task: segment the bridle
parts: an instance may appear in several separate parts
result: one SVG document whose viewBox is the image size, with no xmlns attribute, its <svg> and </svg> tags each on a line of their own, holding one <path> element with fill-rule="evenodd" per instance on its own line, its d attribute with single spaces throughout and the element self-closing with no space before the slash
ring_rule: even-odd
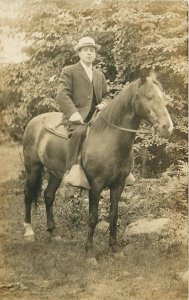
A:
<svg viewBox="0 0 189 300">
<path fill-rule="evenodd" d="M 146 134 L 150 132 L 150 130 L 143 130 L 139 129 L 139 130 L 132 129 L 121 127 L 111 123 L 107 120 L 100 114 L 99 116 L 110 126 L 121 131 L 135 133 L 141 133 Z"/>
<path fill-rule="evenodd" d="M 98 116 L 103 119 L 103 121 L 107 123 L 110 126 L 114 128 L 124 132 L 139 133 L 146 134 L 150 133 L 150 130 L 134 129 L 127 128 L 121 127 L 111 123 L 103 117 L 101 113 L 100 112 L 96 110 L 94 113 L 93 117 L 95 118 L 95 117 L 97 118 Z M 139 93 L 138 95 L 138 90 L 137 93 L 138 97 L 140 97 Z"/>
</svg>

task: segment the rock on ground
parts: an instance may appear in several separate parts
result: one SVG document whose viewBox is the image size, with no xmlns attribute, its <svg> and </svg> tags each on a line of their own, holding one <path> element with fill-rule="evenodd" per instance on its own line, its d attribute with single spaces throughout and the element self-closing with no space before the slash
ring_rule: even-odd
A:
<svg viewBox="0 0 189 300">
<path fill-rule="evenodd" d="M 126 230 L 125 229 L 124 238 L 125 239 L 129 238 L 127 237 L 142 235 L 144 234 L 154 236 L 152 235 L 158 236 L 156 235 L 161 235 L 162 233 L 170 228 L 170 219 L 168 218 L 160 218 L 156 219 L 142 218 L 144 219 L 140 219 L 135 222 L 130 223 Z"/>
</svg>

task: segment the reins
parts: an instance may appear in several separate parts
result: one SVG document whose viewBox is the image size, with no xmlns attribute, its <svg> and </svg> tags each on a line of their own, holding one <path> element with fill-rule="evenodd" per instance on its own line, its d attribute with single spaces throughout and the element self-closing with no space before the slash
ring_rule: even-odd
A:
<svg viewBox="0 0 189 300">
<path fill-rule="evenodd" d="M 95 122 L 98 117 L 102 118 L 104 122 L 105 122 L 110 126 L 114 128 L 124 132 L 139 133 L 146 134 L 150 132 L 150 130 L 144 130 L 138 129 L 140 130 L 126 128 L 119 126 L 116 125 L 111 123 L 103 117 L 101 111 L 99 111 L 96 109 L 91 119 L 88 123 L 88 127 L 89 127 Z M 52 128 L 51 128 L 46 124 L 45 123 L 43 119 L 43 126 L 49 131 L 57 136 L 68 139 L 68 135 L 67 134 L 63 134 L 59 132 Z M 67 123 L 66 124 L 67 126 Z"/>
<path fill-rule="evenodd" d="M 138 133 L 142 133 L 146 134 L 150 132 L 150 130 L 140 130 L 140 129 L 138 130 L 132 129 L 121 127 L 111 123 L 107 120 L 100 114 L 100 117 L 110 126 L 119 130 L 126 132 Z"/>
<path fill-rule="evenodd" d="M 110 126 L 121 131 L 135 133 L 141 133 L 146 134 L 150 132 L 150 130 L 145 130 L 137 129 L 139 130 L 134 129 L 126 128 L 119 126 L 116 125 L 111 123 L 103 117 L 101 111 L 99 111 L 96 109 L 93 115 L 91 120 L 88 125 L 90 125 L 99 117 L 101 117 L 103 120 L 105 122 Z M 137 90 L 137 95 L 139 96 L 138 92 Z"/>
<path fill-rule="evenodd" d="M 143 130 L 139 129 L 139 130 L 132 129 L 121 127 L 111 123 L 102 116 L 102 111 L 100 111 L 97 109 L 96 109 L 92 116 L 91 120 L 89 121 L 87 125 L 90 126 L 95 122 L 98 117 L 101 117 L 103 120 L 104 121 L 110 126 L 114 128 L 125 132 L 140 133 L 146 134 L 150 132 L 150 130 Z"/>
</svg>

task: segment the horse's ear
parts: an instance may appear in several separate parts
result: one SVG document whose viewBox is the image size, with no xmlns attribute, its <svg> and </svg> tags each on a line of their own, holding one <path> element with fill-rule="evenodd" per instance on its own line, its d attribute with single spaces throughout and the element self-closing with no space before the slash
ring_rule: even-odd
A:
<svg viewBox="0 0 189 300">
<path fill-rule="evenodd" d="M 156 70 L 151 70 L 149 74 L 149 75 L 153 80 L 157 80 L 157 75 L 155 71 Z"/>
<path fill-rule="evenodd" d="M 149 75 L 150 71 L 149 68 L 143 68 L 145 69 L 141 69 L 140 72 L 140 76 L 141 84 L 144 84 L 146 80 L 146 79 Z"/>
</svg>

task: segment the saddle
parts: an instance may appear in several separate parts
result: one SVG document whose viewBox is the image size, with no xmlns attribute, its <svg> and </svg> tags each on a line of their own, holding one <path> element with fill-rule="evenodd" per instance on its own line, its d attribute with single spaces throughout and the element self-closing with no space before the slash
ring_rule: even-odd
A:
<svg viewBox="0 0 189 300">
<path fill-rule="evenodd" d="M 65 118 L 63 114 L 61 115 L 55 119 L 54 116 L 49 116 L 44 117 L 43 121 L 43 125 L 46 130 L 57 136 L 61 137 L 65 139 L 69 139 L 70 135 L 69 125 L 70 125 L 69 121 Z M 80 152 L 78 157 L 78 161 L 79 161 L 77 165 L 73 166 L 69 175 L 65 174 L 64 178 L 64 182 L 66 185 L 70 185 L 76 187 L 78 187 L 84 189 L 90 189 L 90 186 L 88 180 L 82 167 L 80 163 L 81 159 L 81 152 Z M 85 136 L 84 141 L 87 137 L 91 123 L 92 119 L 88 125 L 88 127 L 86 137 Z"/>
<path fill-rule="evenodd" d="M 69 137 L 70 132 L 69 131 L 69 127 L 70 123 L 63 113 L 61 114 L 56 116 L 56 120 L 53 115 L 51 116 L 49 115 L 44 117 L 43 122 L 43 126 L 50 132 L 58 136 L 68 139 Z M 88 128 L 87 135 L 90 128 L 90 127 L 95 121 L 98 117 L 100 113 L 101 112 L 96 110 L 93 115 L 91 119 L 88 124 Z"/>
<path fill-rule="evenodd" d="M 69 123 L 68 121 L 63 114 L 57 116 L 56 119 L 52 116 L 48 115 L 49 116 L 44 117 L 43 121 L 43 125 L 45 128 L 47 130 L 55 135 L 59 136 L 63 138 L 68 139 L 69 137 Z"/>
</svg>

